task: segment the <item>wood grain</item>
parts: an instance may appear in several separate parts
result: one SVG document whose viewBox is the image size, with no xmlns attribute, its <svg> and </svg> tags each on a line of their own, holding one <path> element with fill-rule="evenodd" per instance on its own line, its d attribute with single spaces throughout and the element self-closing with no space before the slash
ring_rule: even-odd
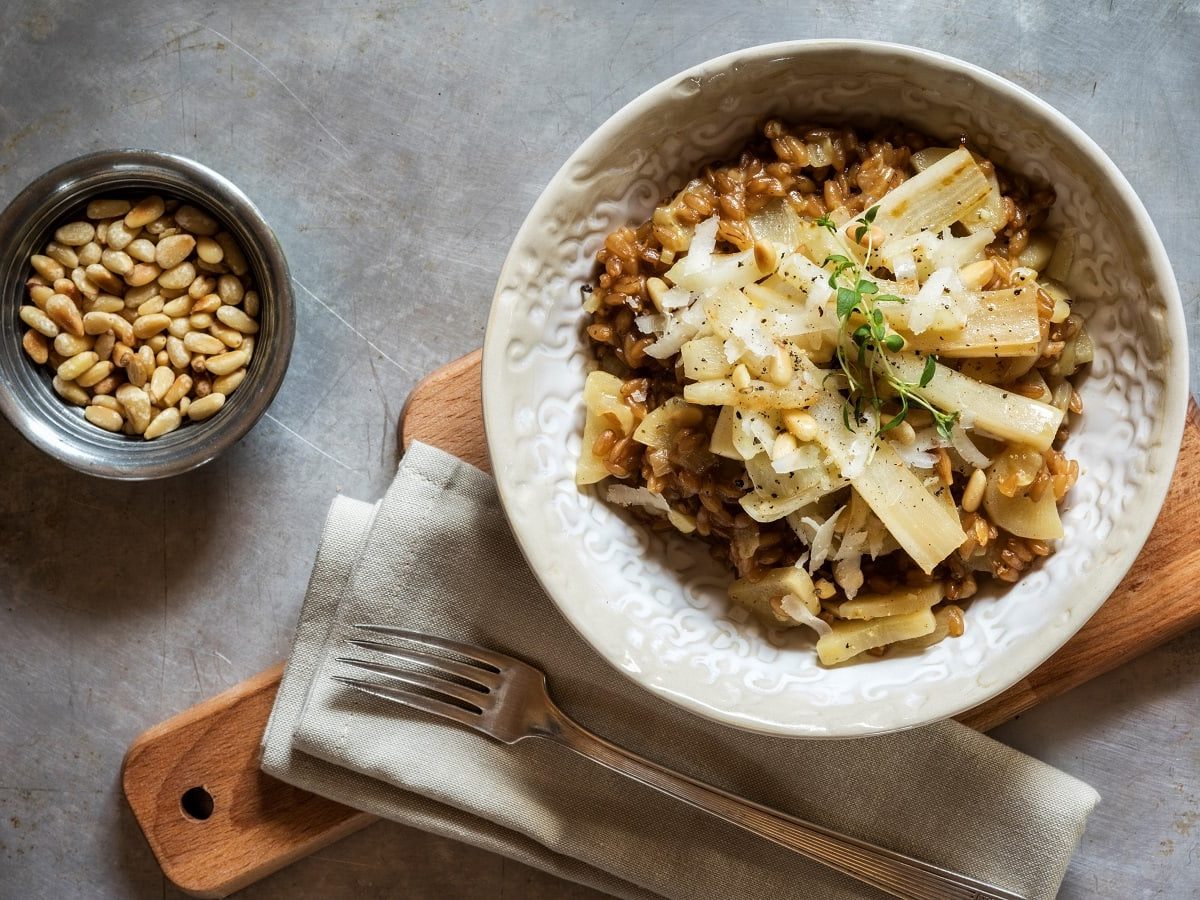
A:
<svg viewBox="0 0 1200 900">
<path fill-rule="evenodd" d="M 258 768 L 259 745 L 283 668 L 278 665 L 146 731 L 130 747 L 123 764 L 123 787 L 130 806 L 166 876 L 183 891 L 197 897 L 223 897 L 374 821 L 373 817 L 297 789 L 264 775 Z M 1192 571 L 1200 564 L 1200 547 L 1192 536 L 1192 525 L 1200 516 L 1200 419 L 1193 403 L 1173 483 L 1161 515 L 1138 561 L 1099 612 L 1051 659 L 1014 687 L 959 719 L 983 731 L 1107 671 L 1200 624 L 1200 604 L 1193 599 Z M 442 368 L 416 386 L 401 416 L 401 443 L 406 449 L 415 439 L 440 447 L 487 471 L 491 471 L 481 423 L 480 352 L 475 352 Z M 201 821 L 187 815 L 180 804 L 184 791 L 201 786 L 213 799 L 212 815 Z"/>
</svg>

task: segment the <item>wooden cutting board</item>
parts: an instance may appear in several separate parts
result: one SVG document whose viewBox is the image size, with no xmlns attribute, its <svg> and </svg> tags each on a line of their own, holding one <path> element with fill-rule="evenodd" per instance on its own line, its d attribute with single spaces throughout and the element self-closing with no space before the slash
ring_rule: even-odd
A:
<svg viewBox="0 0 1200 900">
<path fill-rule="evenodd" d="M 133 742 L 123 763 L 123 789 L 135 816 L 166 876 L 182 890 L 197 897 L 223 897 L 375 821 L 373 817 L 295 788 L 262 774 L 258 767 L 259 745 L 283 669 L 280 664 L 148 730 Z M 985 731 L 1200 624 L 1200 603 L 1196 602 L 1192 571 L 1200 562 L 1200 546 L 1192 535 L 1200 513 L 1200 416 L 1192 403 L 1173 484 L 1159 520 L 1134 567 L 1100 611 L 1054 657 L 1010 690 L 959 718 L 968 725 Z M 436 371 L 415 388 L 401 417 L 401 439 L 405 448 L 416 439 L 446 450 L 483 469 L 490 470 L 482 429 L 479 350 Z"/>
</svg>

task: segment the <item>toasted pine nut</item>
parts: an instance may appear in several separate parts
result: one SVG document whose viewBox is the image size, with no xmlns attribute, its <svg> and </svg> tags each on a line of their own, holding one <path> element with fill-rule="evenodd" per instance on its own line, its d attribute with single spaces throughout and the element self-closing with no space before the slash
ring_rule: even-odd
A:
<svg viewBox="0 0 1200 900">
<path fill-rule="evenodd" d="M 86 388 L 92 387 L 110 375 L 114 367 L 110 361 L 100 360 L 74 379 L 79 386 Z"/>
<path fill-rule="evenodd" d="M 93 351 L 86 351 L 72 357 L 61 364 L 57 370 L 58 377 L 65 381 L 73 381 L 88 370 L 99 361 L 98 355 Z"/>
<path fill-rule="evenodd" d="M 242 368 L 213 380 L 212 385 L 212 391 L 224 394 L 227 398 L 242 383 L 246 376 L 247 368 Z"/>
<path fill-rule="evenodd" d="M 79 249 L 77 256 L 77 262 L 76 267 L 85 267 L 102 262 L 104 250 L 98 242 L 93 241 L 86 244 Z"/>
<path fill-rule="evenodd" d="M 160 366 L 154 369 L 148 386 L 151 399 L 156 403 L 161 402 L 164 396 L 174 383 L 176 379 L 174 374 L 169 367 Z"/>
<path fill-rule="evenodd" d="M 111 394 L 100 394 L 95 395 L 90 398 L 91 405 L 103 407 L 119 413 L 123 410 L 120 404 Z"/>
<path fill-rule="evenodd" d="M 60 244 L 56 242 L 50 242 L 45 249 L 45 255 L 55 260 L 68 269 L 74 268 L 79 265 L 79 258 L 75 250 L 68 246 Z"/>
<path fill-rule="evenodd" d="M 181 415 L 181 416 L 186 415 L 191 402 L 189 396 L 183 396 L 178 403 L 178 409 Z"/>
<path fill-rule="evenodd" d="M 117 314 L 105 312 L 88 312 L 83 317 L 84 330 L 86 334 L 97 335 L 112 331 L 122 343 L 132 344 L 134 340 L 134 335 L 132 327 L 126 320 Z"/>
<path fill-rule="evenodd" d="M 790 383 L 795 374 L 790 354 L 782 347 L 777 346 L 775 352 L 768 361 L 767 376 L 775 384 L 782 387 Z"/>
<path fill-rule="evenodd" d="M 162 313 L 139 316 L 133 324 L 134 337 L 144 340 L 154 336 L 168 327 L 172 321 L 170 317 Z"/>
<path fill-rule="evenodd" d="M 251 290 L 245 292 L 242 307 L 246 314 L 252 317 L 258 317 L 260 310 L 260 297 L 257 291 Z"/>
<path fill-rule="evenodd" d="M 197 332 L 189 332 L 183 339 L 184 346 L 189 352 L 207 355 L 222 353 L 225 349 L 224 345 L 216 338 L 209 335 Z"/>
<path fill-rule="evenodd" d="M 795 451 L 798 447 L 798 443 L 796 437 L 789 432 L 785 432 L 778 435 L 772 446 L 769 456 L 773 460 L 777 460 Z"/>
<path fill-rule="evenodd" d="M 144 390 L 131 384 L 126 384 L 118 388 L 116 392 L 116 398 L 123 407 L 135 433 L 139 434 L 145 431 L 150 423 L 152 414 L 150 398 Z"/>
<path fill-rule="evenodd" d="M 154 243 L 145 238 L 138 238 L 130 243 L 126 248 L 126 253 L 131 257 L 141 262 L 155 262 L 157 253 Z"/>
<path fill-rule="evenodd" d="M 155 357 L 155 362 L 157 367 L 170 367 L 170 359 L 165 349 L 156 352 Z"/>
<path fill-rule="evenodd" d="M 731 378 L 732 382 L 737 388 L 742 389 L 749 388 L 752 380 L 748 370 L 745 364 L 738 364 L 733 371 Z"/>
<path fill-rule="evenodd" d="M 126 357 L 126 361 L 124 367 L 129 383 L 135 387 L 140 388 L 145 385 L 149 374 L 147 370 L 143 365 L 142 361 L 136 353 Z"/>
<path fill-rule="evenodd" d="M 145 226 L 145 232 L 160 240 L 163 238 L 172 236 L 179 233 L 179 229 L 173 219 L 171 215 L 164 213 L 164 215 L 160 216 Z"/>
<path fill-rule="evenodd" d="M 46 300 L 56 292 L 53 288 L 45 285 L 36 284 L 29 286 L 29 292 L 33 304 L 44 311 Z M 67 281 L 67 283 L 74 287 L 72 282 Z"/>
<path fill-rule="evenodd" d="M 75 405 L 80 406 L 87 406 L 90 399 L 86 391 L 82 388 L 72 382 L 65 381 L 55 374 L 52 380 L 52 385 L 54 389 L 62 398 Z"/>
<path fill-rule="evenodd" d="M 231 350 L 206 359 L 205 366 L 207 371 L 218 376 L 226 375 L 246 365 L 248 358 L 241 350 Z"/>
<path fill-rule="evenodd" d="M 224 251 L 218 243 L 211 237 L 201 235 L 196 241 L 196 250 L 198 258 L 204 262 L 211 264 L 216 264 L 221 262 L 224 256 Z"/>
<path fill-rule="evenodd" d="M 790 433 L 800 442 L 806 443 L 815 440 L 818 433 L 816 422 L 812 415 L 803 411 L 790 411 L 783 414 L 784 423 Z"/>
<path fill-rule="evenodd" d="M 45 336 L 35 330 L 29 329 L 25 333 L 22 340 L 22 347 L 30 358 L 39 365 L 46 363 L 49 353 L 49 347 Z"/>
<path fill-rule="evenodd" d="M 959 276 L 964 286 L 969 290 L 975 291 L 980 290 L 993 279 L 995 271 L 995 265 L 992 259 L 985 259 L 963 266 L 959 271 Z"/>
<path fill-rule="evenodd" d="M 215 292 L 217 283 L 216 279 L 210 276 L 200 275 L 188 286 L 188 296 L 197 301 L 206 295 Z"/>
<path fill-rule="evenodd" d="M 912 425 L 907 421 L 903 421 L 891 431 L 898 443 L 904 446 L 912 446 L 916 440 L 916 432 Z"/>
<path fill-rule="evenodd" d="M 189 323 L 194 330 L 201 331 L 208 329 L 214 322 L 213 316 L 208 313 L 201 313 L 193 312 L 188 319 Z"/>
<path fill-rule="evenodd" d="M 149 441 L 177 429 L 181 423 L 182 417 L 178 408 L 172 407 L 163 410 L 155 416 L 143 433 L 143 437 Z"/>
<path fill-rule="evenodd" d="M 165 303 L 160 311 L 173 318 L 178 318 L 182 316 L 186 316 L 190 314 L 193 302 L 189 296 L 183 295 Z"/>
<path fill-rule="evenodd" d="M 224 261 L 235 275 L 240 276 L 245 275 L 249 268 L 244 255 L 232 236 L 226 232 L 216 234 L 215 239 L 224 252 Z"/>
<path fill-rule="evenodd" d="M 165 203 L 162 198 L 156 195 L 150 195 L 142 200 L 124 216 L 124 225 L 130 229 L 140 228 L 152 222 L 162 216 L 165 211 Z"/>
<path fill-rule="evenodd" d="M 134 263 L 130 255 L 126 252 L 108 249 L 102 252 L 100 263 L 111 272 L 122 277 L 132 271 Z"/>
<path fill-rule="evenodd" d="M 128 365 L 130 358 L 136 355 L 136 351 L 122 341 L 114 344 L 111 354 L 111 359 L 117 367 L 124 368 Z"/>
<path fill-rule="evenodd" d="M 95 338 L 95 342 L 93 348 L 101 361 L 105 361 L 111 358 L 112 351 L 115 345 L 115 336 L 111 333 L 106 333 Z M 90 335 L 86 339 L 91 340 Z"/>
<path fill-rule="evenodd" d="M 182 373 L 174 379 L 172 383 L 161 397 L 161 404 L 165 407 L 177 406 L 181 400 L 185 399 L 193 384 L 191 376 L 185 373 Z"/>
<path fill-rule="evenodd" d="M 94 298 L 85 298 L 84 307 L 85 312 L 99 311 L 102 312 L 119 313 L 125 309 L 124 301 L 119 297 L 107 294 L 101 294 Z"/>
<path fill-rule="evenodd" d="M 65 359 L 94 348 L 95 338 L 89 335 L 77 336 L 66 333 L 60 333 L 54 340 L 54 350 Z"/>
<path fill-rule="evenodd" d="M 214 313 L 223 305 L 220 298 L 216 293 L 211 293 L 203 296 L 194 302 L 191 311 L 194 314 L 207 313 Z"/>
<path fill-rule="evenodd" d="M 139 317 L 163 313 L 166 303 L 161 295 L 156 294 L 146 301 L 137 307 L 136 311 Z"/>
<path fill-rule="evenodd" d="M 666 282 L 656 277 L 652 277 L 646 280 L 646 288 L 652 302 L 656 308 L 660 313 L 665 312 L 662 306 L 662 298 L 668 289 Z"/>
<path fill-rule="evenodd" d="M 210 417 L 222 408 L 226 399 L 224 394 L 217 392 L 213 392 L 204 397 L 193 401 L 189 404 L 187 415 L 192 421 L 201 421 Z"/>
<path fill-rule="evenodd" d="M 123 419 L 119 413 L 104 406 L 90 405 L 85 408 L 84 417 L 92 424 L 111 432 L 116 432 L 120 431 L 124 423 Z"/>
<path fill-rule="evenodd" d="M 254 336 L 246 336 L 240 348 L 245 354 L 246 352 L 248 358 L 252 357 L 255 344 L 255 340 Z"/>
<path fill-rule="evenodd" d="M 85 221 L 77 221 L 59 227 L 55 232 L 55 241 L 60 244 L 73 247 L 82 246 L 92 241 L 95 234 L 95 227 L 92 223 Z"/>
<path fill-rule="evenodd" d="M 101 293 L 100 289 L 88 277 L 85 269 L 81 267 L 77 267 L 71 271 L 70 275 L 72 281 L 79 292 L 85 297 L 94 298 Z"/>
<path fill-rule="evenodd" d="M 141 286 L 128 288 L 125 292 L 124 297 L 124 305 L 128 308 L 136 309 L 142 304 L 161 293 L 159 286 L 155 283 L 148 283 Z"/>
<path fill-rule="evenodd" d="M 86 212 L 87 218 L 95 220 L 112 218 L 125 215 L 130 209 L 131 205 L 127 200 L 119 199 L 98 198 L 90 201 L 87 206 Z"/>
<path fill-rule="evenodd" d="M 242 282 L 236 275 L 225 274 L 218 277 L 217 288 L 217 293 L 223 303 L 229 305 L 238 305 L 244 297 L 244 288 Z"/>
<path fill-rule="evenodd" d="M 168 335 L 159 333 L 148 339 L 146 343 L 151 349 L 155 353 L 165 350 Z"/>
<path fill-rule="evenodd" d="M 114 373 L 109 376 L 98 383 L 92 388 L 93 396 L 111 395 L 122 383 L 119 377 Z"/>
<path fill-rule="evenodd" d="M 194 265 L 189 262 L 181 262 L 174 267 L 162 273 L 158 278 L 158 282 L 162 287 L 170 289 L 185 289 L 196 279 L 196 271 Z"/>
<path fill-rule="evenodd" d="M 22 305 L 19 311 L 19 315 L 22 322 L 45 337 L 54 338 L 59 334 L 59 328 L 55 323 L 46 313 L 34 306 Z"/>
<path fill-rule="evenodd" d="M 212 391 L 212 380 L 205 374 L 198 374 L 194 381 L 193 394 L 195 399 L 200 399 L 209 395 Z"/>
<path fill-rule="evenodd" d="M 191 326 L 188 317 L 174 318 L 168 328 L 168 332 L 170 335 L 181 339 L 191 332 Z"/>
<path fill-rule="evenodd" d="M 206 365 L 207 357 L 202 354 L 195 354 L 192 358 L 189 364 L 192 371 L 198 376 L 202 375 L 207 372 Z"/>
<path fill-rule="evenodd" d="M 139 287 L 144 286 L 156 280 L 162 274 L 160 268 L 154 263 L 140 263 L 135 265 L 129 274 L 125 276 L 126 283 L 134 287 Z"/>
<path fill-rule="evenodd" d="M 218 232 L 219 224 L 216 219 L 196 207 L 189 205 L 184 205 L 174 212 L 175 221 L 185 230 L 195 235 L 212 236 Z"/>
<path fill-rule="evenodd" d="M 61 330 L 80 337 L 84 334 L 81 314 L 75 303 L 68 296 L 61 294 L 54 294 L 47 301 L 45 313 Z"/>
<path fill-rule="evenodd" d="M 37 273 L 49 282 L 65 277 L 67 270 L 58 262 L 48 256 L 37 254 L 33 254 L 30 260 L 31 264 Z"/>
<path fill-rule="evenodd" d="M 138 235 L 141 229 L 128 227 L 122 220 L 118 219 L 109 224 L 105 238 L 109 247 L 116 250 L 124 250 Z"/>
<path fill-rule="evenodd" d="M 155 261 L 165 272 L 175 267 L 186 260 L 196 245 L 196 240 L 192 235 L 184 233 L 163 238 L 157 243 Z"/>
<path fill-rule="evenodd" d="M 969 479 L 962 496 L 961 506 L 964 512 L 975 512 L 979 507 L 982 500 L 986 483 L 986 476 L 982 469 L 975 469 Z"/>
<path fill-rule="evenodd" d="M 86 277 L 95 285 L 106 293 L 116 294 L 124 290 L 126 286 L 121 277 L 115 274 L 101 264 L 97 263 L 86 267 Z"/>
<path fill-rule="evenodd" d="M 779 257 L 771 240 L 761 239 L 754 243 L 753 252 L 755 263 L 760 272 L 767 273 L 775 271 L 779 261 Z"/>
<path fill-rule="evenodd" d="M 176 368 L 182 369 L 186 367 L 190 362 L 191 355 L 184 345 L 180 338 L 171 335 L 167 338 L 166 347 L 166 351 L 172 365 Z"/>
<path fill-rule="evenodd" d="M 220 340 L 228 347 L 232 349 L 236 349 L 240 347 L 244 339 L 242 333 L 219 322 L 215 322 L 208 327 L 209 333 Z"/>
</svg>

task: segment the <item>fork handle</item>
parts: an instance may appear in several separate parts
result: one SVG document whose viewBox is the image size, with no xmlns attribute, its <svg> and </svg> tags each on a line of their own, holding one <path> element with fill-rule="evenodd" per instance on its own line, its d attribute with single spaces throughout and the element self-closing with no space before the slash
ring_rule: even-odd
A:
<svg viewBox="0 0 1200 900">
<path fill-rule="evenodd" d="M 1018 895 L 942 868 L 799 819 L 667 769 L 593 734 L 555 708 L 555 717 L 539 735 L 556 741 L 581 755 L 750 832 L 895 896 L 912 900 L 1024 900 Z"/>
</svg>

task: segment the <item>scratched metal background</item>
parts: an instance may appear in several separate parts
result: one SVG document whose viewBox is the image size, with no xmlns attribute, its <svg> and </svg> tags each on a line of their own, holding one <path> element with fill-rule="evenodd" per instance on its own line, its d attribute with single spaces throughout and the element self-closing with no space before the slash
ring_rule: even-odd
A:
<svg viewBox="0 0 1200 900">
<path fill-rule="evenodd" d="M 896 40 L 942 50 L 995 70 L 1049 100 L 1096 138 L 1140 190 L 1174 261 L 1195 333 L 1200 270 L 1196 255 L 1200 9 L 1196 3 L 1111 0 L 984 2 L 840 2 L 507 4 L 309 0 L 233 3 L 6 0 L 0 13 L 0 203 L 53 163 L 96 148 L 136 145 L 182 151 L 227 174 L 261 205 L 289 253 L 299 298 L 299 329 L 292 369 L 268 417 L 237 448 L 200 471 L 160 484 L 126 485 L 90 480 L 47 462 L 0 420 L 0 898 L 181 897 L 164 880 L 119 795 L 116 775 L 124 748 L 140 730 L 270 665 L 285 653 L 327 504 L 335 492 L 372 499 L 385 487 L 396 462 L 395 424 L 406 393 L 424 372 L 479 345 L 494 280 L 511 238 L 546 180 L 587 133 L 639 92 L 691 64 L 739 47 L 785 38 L 849 36 Z M 999 737 L 1094 784 L 1104 796 L 1066 880 L 1064 898 L 1200 898 L 1200 633 L 1180 640 L 1001 729 Z M 246 898 L 583 898 L 597 895 L 479 851 L 382 823 L 250 888 Z"/>
</svg>

